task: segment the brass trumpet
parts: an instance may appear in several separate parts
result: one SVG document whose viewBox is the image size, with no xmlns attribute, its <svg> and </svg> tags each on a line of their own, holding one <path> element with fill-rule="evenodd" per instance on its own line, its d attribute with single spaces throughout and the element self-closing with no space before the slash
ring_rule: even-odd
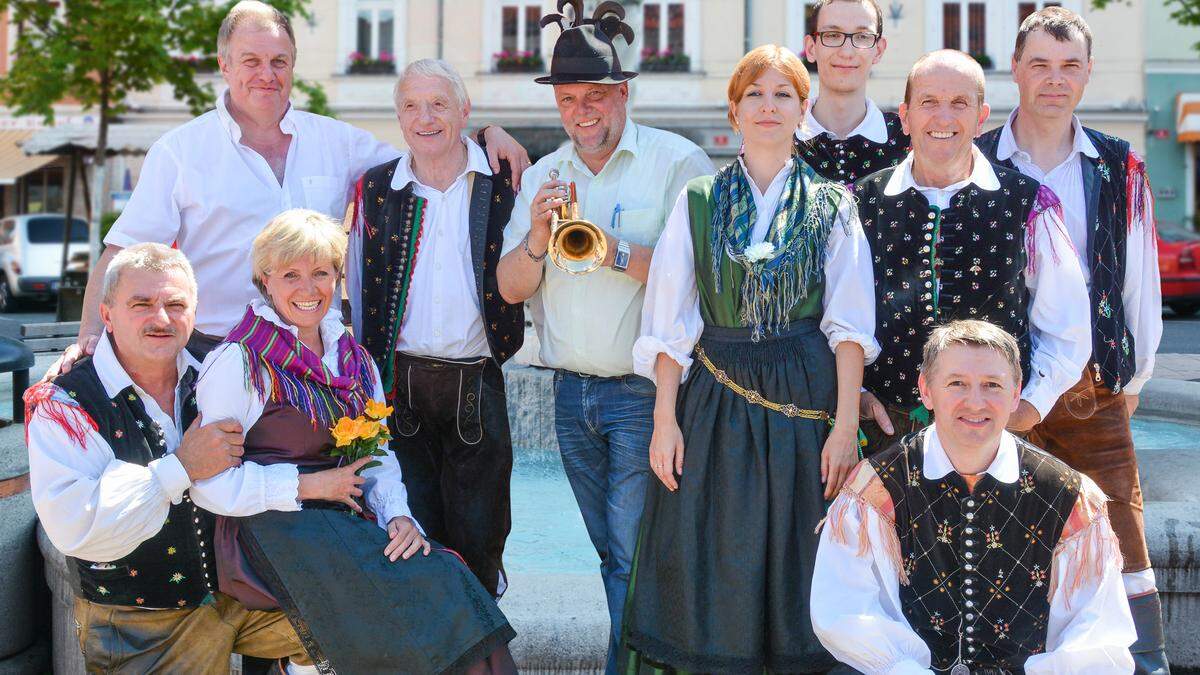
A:
<svg viewBox="0 0 1200 675">
<path fill-rule="evenodd" d="M 551 219 L 551 235 L 548 247 L 550 260 L 558 268 L 572 275 L 583 275 L 594 271 L 601 266 L 607 254 L 607 240 L 605 234 L 594 224 L 580 218 L 575 182 L 569 184 L 569 197 L 568 202 L 555 209 Z M 551 180 L 557 180 L 557 171 L 551 171 Z"/>
</svg>

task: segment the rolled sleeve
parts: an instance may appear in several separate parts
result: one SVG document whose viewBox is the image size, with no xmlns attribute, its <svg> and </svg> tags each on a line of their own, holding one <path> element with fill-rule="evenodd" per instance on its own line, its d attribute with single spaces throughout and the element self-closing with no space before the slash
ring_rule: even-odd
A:
<svg viewBox="0 0 1200 675">
<path fill-rule="evenodd" d="M 663 231 L 654 249 L 649 270 L 642 312 L 641 334 L 634 343 L 633 352 L 634 372 L 655 381 L 655 365 L 658 353 L 665 353 L 683 368 L 682 376 L 685 380 L 692 364 L 691 353 L 703 330 L 703 321 L 700 312 L 688 206 L 688 193 L 685 187 L 680 193 L 668 217 Z"/>
<path fill-rule="evenodd" d="M 148 466 L 164 492 L 173 504 L 177 504 L 181 502 L 183 494 L 191 485 L 191 480 L 181 462 L 175 454 L 169 454 L 159 459 L 151 461 Z"/>
<path fill-rule="evenodd" d="M 824 311 L 820 324 L 822 332 L 826 335 L 831 351 L 835 351 L 838 344 L 847 341 L 855 342 L 864 348 L 864 364 L 870 364 L 879 356 L 880 348 L 875 336 L 875 304 L 873 271 L 869 246 L 855 208 L 849 199 L 843 199 L 830 232 L 824 267 L 826 280 L 823 299 Z"/>
<path fill-rule="evenodd" d="M 105 244 L 126 248 L 140 243 L 153 242 L 170 245 L 177 240 L 182 222 L 181 208 L 177 192 L 180 164 L 166 137 L 156 142 L 147 153 L 135 188 L 128 202 L 104 239 Z"/>
</svg>

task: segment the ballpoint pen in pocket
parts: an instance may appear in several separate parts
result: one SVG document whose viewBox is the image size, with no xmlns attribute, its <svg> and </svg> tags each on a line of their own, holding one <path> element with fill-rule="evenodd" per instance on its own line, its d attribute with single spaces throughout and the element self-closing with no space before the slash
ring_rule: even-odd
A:
<svg viewBox="0 0 1200 675">
<path fill-rule="evenodd" d="M 620 203 L 616 203 L 610 223 L 610 229 L 615 230 L 620 230 L 620 219 L 622 208 Z"/>
</svg>

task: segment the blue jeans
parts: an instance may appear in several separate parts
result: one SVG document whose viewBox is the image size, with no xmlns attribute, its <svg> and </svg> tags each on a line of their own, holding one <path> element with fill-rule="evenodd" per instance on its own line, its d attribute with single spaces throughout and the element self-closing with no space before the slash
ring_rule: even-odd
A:
<svg viewBox="0 0 1200 675">
<path fill-rule="evenodd" d="M 648 451 L 653 429 L 654 383 L 638 375 L 604 378 L 560 370 L 555 374 L 555 427 L 564 468 L 576 498 L 589 535 L 601 561 L 600 568 L 611 619 L 611 636 L 606 673 L 616 673 L 616 650 L 619 643 L 623 612 L 649 476 Z"/>
</svg>

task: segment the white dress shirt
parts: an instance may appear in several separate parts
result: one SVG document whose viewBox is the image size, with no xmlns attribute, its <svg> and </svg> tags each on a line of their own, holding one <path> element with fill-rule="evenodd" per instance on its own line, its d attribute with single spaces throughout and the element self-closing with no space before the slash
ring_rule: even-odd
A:
<svg viewBox="0 0 1200 675">
<path fill-rule="evenodd" d="M 1045 209 L 1025 235 L 1035 237 L 1032 246 L 1036 258 L 1022 270 L 1030 297 L 1027 305 L 1032 344 L 1029 380 L 1021 395 L 1045 419 L 1060 396 L 1077 382 L 1091 355 L 1091 347 L 1089 303 L 1078 260 L 1060 218 L 1054 209 Z M 972 145 L 974 161 L 970 178 L 943 188 L 934 188 L 918 185 L 912 175 L 913 153 L 897 166 L 883 192 L 888 196 L 900 194 L 911 187 L 921 192 L 931 204 L 941 209 L 947 208 L 952 197 L 971 183 L 986 191 L 996 191 L 1001 187 L 991 163 Z"/>
<path fill-rule="evenodd" d="M 593 174 L 569 142 L 540 160 L 526 172 L 504 237 L 504 254 L 519 247 L 530 228 L 530 201 L 548 179 L 551 169 L 558 169 L 560 181 L 576 183 L 581 216 L 619 239 L 654 248 L 677 196 L 691 178 L 716 172 L 709 158 L 697 145 L 675 134 L 636 124 L 627 118 L 620 142 L 600 172 Z M 639 334 L 645 286 L 628 275 L 605 266 L 587 275 L 573 276 L 556 268 L 547 258 L 540 287 L 529 301 L 531 318 L 539 335 L 541 361 L 551 367 L 608 377 L 633 373 L 632 347 Z"/>
<path fill-rule="evenodd" d="M 866 114 L 862 121 L 846 137 L 840 137 L 835 133 L 825 128 L 816 118 L 813 113 L 817 99 L 813 99 L 806 112 L 804 124 L 798 128 L 795 134 L 798 139 L 806 141 L 827 132 L 834 140 L 844 140 L 856 136 L 860 136 L 876 143 L 886 143 L 888 139 L 888 131 L 883 113 L 872 100 L 866 99 Z"/>
<path fill-rule="evenodd" d="M 449 358 L 473 358 L 490 356 L 475 280 L 471 247 L 469 214 L 472 174 L 492 175 L 486 154 L 473 140 L 463 137 L 467 151 L 467 166 L 444 192 L 422 184 L 413 172 L 411 153 L 402 157 L 393 175 L 389 189 L 401 190 L 411 182 L 415 196 L 427 199 L 404 316 L 395 349 L 409 354 Z M 356 213 L 360 226 L 352 228 L 347 262 L 346 283 L 355 333 L 360 335 L 362 316 L 361 299 L 362 249 L 361 213 Z"/>
<path fill-rule="evenodd" d="M 682 366 L 685 380 L 692 363 L 691 353 L 705 326 L 700 312 L 687 189 L 679 194 L 652 259 L 643 310 L 641 335 L 633 346 L 634 372 L 655 381 L 655 362 L 659 353 L 665 353 Z M 820 326 L 832 351 L 843 341 L 855 342 L 863 346 L 867 364 L 875 360 L 880 350 L 874 337 L 875 323 L 874 281 L 870 250 L 853 202 L 844 199 L 829 232 L 824 261 L 825 282 Z M 749 180 L 756 210 L 756 220 L 751 232 L 751 244 L 765 241 L 794 162 L 789 159 L 775 177 L 765 193 Z"/>
<path fill-rule="evenodd" d="M 216 108 L 165 134 L 148 151 L 133 195 L 105 239 L 105 243 L 125 247 L 144 242 L 176 243 L 193 265 L 199 288 L 196 330 L 222 337 L 237 324 L 247 304 L 260 295 L 251 282 L 250 252 L 254 238 L 275 215 L 292 208 L 309 208 L 338 219 L 342 218 L 356 180 L 367 169 L 396 157 L 399 151 L 362 130 L 340 121 L 289 108 L 279 124 L 282 132 L 291 136 L 282 185 L 262 155 L 241 143 L 241 129 L 228 112 L 225 92 L 220 94 Z"/>
<path fill-rule="evenodd" d="M 846 500 L 856 499 L 843 492 L 831 507 L 845 513 L 845 522 L 838 525 L 845 541 L 834 541 L 831 526 L 822 530 L 811 587 L 810 613 L 816 635 L 836 659 L 868 675 L 930 673 L 931 651 L 906 620 L 900 604 L 899 573 L 884 543 L 896 537 L 895 526 L 882 518 L 874 508 L 847 508 Z M 1050 605 L 1045 653 L 1030 656 L 1023 666 L 1028 675 L 1112 675 L 1132 673 L 1133 663 L 1128 647 L 1137 639 L 1121 579 L 1119 554 L 1105 560 L 1100 578 L 1085 578 L 1073 592 L 1068 579 L 1077 561 L 1101 552 L 1086 549 L 1093 544 L 1087 536 L 1061 541 L 1053 557 Z M 935 422 L 924 437 L 923 477 L 936 480 L 955 470 L 937 436 Z M 1012 483 L 1019 479 L 1019 460 L 1014 437 L 1005 431 L 996 457 L 986 472 L 999 482 Z M 870 541 L 865 554 L 859 556 L 859 533 L 865 531 Z M 866 527 L 862 529 L 862 513 L 866 518 Z M 1107 522 L 1093 524 L 1109 528 Z"/>
<path fill-rule="evenodd" d="M 1155 355 L 1162 336 L 1161 291 L 1154 223 L 1152 192 L 1147 188 L 1144 212 L 1152 222 L 1134 222 L 1126 239 L 1125 256 L 1126 264 L 1122 299 L 1127 327 L 1134 339 L 1135 357 L 1135 373 L 1123 390 L 1127 395 L 1137 395 L 1152 375 Z M 1097 158 L 1099 154 L 1077 117 L 1073 118 L 1073 147 L 1065 160 L 1047 173 L 1033 162 L 1031 155 L 1018 146 L 1011 127 L 1020 109 L 1012 112 L 1001 132 L 997 148 L 997 160 L 1010 160 L 1023 173 L 1051 188 L 1062 200 L 1065 225 L 1077 253 L 1085 281 L 1090 289 L 1090 265 L 1087 259 L 1088 243 L 1087 198 L 1083 182 L 1082 157 Z"/>
<path fill-rule="evenodd" d="M 171 505 L 179 503 L 192 481 L 174 453 L 182 439 L 181 412 L 183 398 L 190 393 L 177 387 L 174 409 L 169 416 L 148 393 L 135 384 L 118 361 L 106 331 L 96 345 L 92 362 L 107 396 L 112 398 L 131 385 L 151 420 L 161 428 L 165 442 L 164 455 L 145 466 L 117 460 L 109 442 L 81 418 L 75 420 L 86 432 L 80 445 L 39 407 L 27 422 L 31 493 L 35 508 L 50 540 L 63 554 L 95 562 L 110 562 L 126 556 L 161 530 Z M 200 365 L 183 349 L 175 361 L 180 380 L 189 366 L 198 370 Z M 57 389 L 55 399 L 79 407 L 66 393 Z"/>
<path fill-rule="evenodd" d="M 240 467 L 231 468 L 213 477 L 199 481 L 191 488 L 191 498 L 196 505 L 218 515 L 244 517 L 270 510 L 295 511 L 302 507 L 298 498 L 298 469 L 295 464 L 283 463 L 264 465 L 245 460 Z M 206 357 L 197 388 L 198 408 L 205 422 L 231 419 L 241 424 L 244 434 L 254 426 L 265 408 L 265 403 L 250 382 L 241 348 L 233 344 L 221 344 Z M 366 480 L 362 486 L 367 507 L 376 514 L 379 526 L 386 530 L 388 523 L 397 516 L 412 517 L 400 468 L 394 454 L 389 451 L 386 455 L 375 458 L 382 464 L 360 472 Z M 318 328 L 324 349 L 321 363 L 333 373 L 342 375 L 338 358 L 338 341 L 345 332 L 338 313 L 331 309 Z M 297 328 L 283 322 L 272 308 L 260 299 L 250 304 L 257 315 L 297 335 Z M 372 364 L 374 376 L 371 398 L 378 401 L 385 400 L 380 376 Z M 269 376 L 263 366 L 263 377 Z"/>
</svg>

